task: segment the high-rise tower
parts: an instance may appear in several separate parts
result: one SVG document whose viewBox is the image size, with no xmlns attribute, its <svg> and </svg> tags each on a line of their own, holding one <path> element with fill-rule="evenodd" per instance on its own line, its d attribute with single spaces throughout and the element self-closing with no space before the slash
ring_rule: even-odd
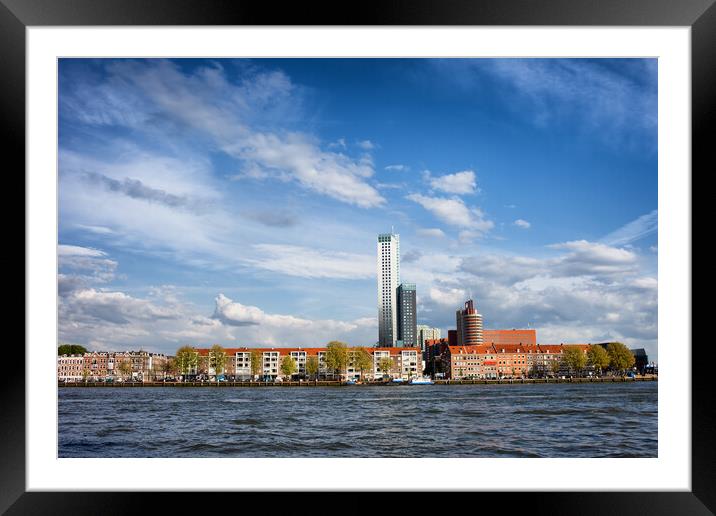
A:
<svg viewBox="0 0 716 516">
<path fill-rule="evenodd" d="M 378 315 L 379 331 L 378 346 L 393 347 L 398 339 L 397 288 L 400 283 L 400 264 L 399 235 L 392 233 L 379 234 L 377 244 Z"/>
<path fill-rule="evenodd" d="M 457 332 L 457 345 L 462 346 L 476 345 L 483 343 L 483 331 L 482 316 L 476 310 L 472 299 L 466 301 L 462 310 L 457 310 L 456 314 Z"/>
<path fill-rule="evenodd" d="M 398 339 L 402 344 L 403 347 L 417 347 L 418 343 L 417 336 L 416 292 L 416 285 L 413 283 L 402 283 L 398 288 L 397 303 L 398 301 Z"/>
</svg>

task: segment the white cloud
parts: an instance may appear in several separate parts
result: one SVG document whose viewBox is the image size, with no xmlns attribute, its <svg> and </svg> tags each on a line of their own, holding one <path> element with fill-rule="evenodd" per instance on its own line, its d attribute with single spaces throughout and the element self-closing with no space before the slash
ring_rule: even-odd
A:
<svg viewBox="0 0 716 516">
<path fill-rule="evenodd" d="M 58 272 L 58 291 L 61 296 L 92 283 L 104 283 L 114 279 L 117 266 L 117 262 L 108 258 L 106 253 L 98 249 L 71 245 L 59 244 L 58 249 L 58 270 L 63 272 Z"/>
<path fill-rule="evenodd" d="M 86 123 L 124 125 L 138 131 L 154 131 L 151 136 L 163 138 L 168 146 L 177 146 L 168 140 L 166 127 L 156 130 L 157 120 L 179 126 L 182 131 L 191 130 L 198 132 L 195 140 L 212 142 L 213 146 L 241 162 L 243 172 L 236 177 L 270 177 L 282 180 L 294 180 L 305 188 L 350 204 L 366 208 L 380 206 L 386 201 L 366 180 L 373 175 L 372 162 L 364 157 L 354 160 L 343 154 L 321 150 L 320 143 L 309 135 L 285 129 L 282 125 L 287 114 L 292 114 L 292 104 L 297 103 L 296 88 L 285 74 L 276 72 L 254 74 L 238 83 L 231 83 L 220 65 L 199 68 L 191 73 L 185 73 L 176 64 L 164 60 L 113 62 L 105 68 L 109 78 L 99 85 L 82 85 L 80 90 L 65 94 L 63 116 L 78 118 Z M 117 111 L 122 105 L 135 107 L 140 113 L 129 119 Z M 101 92 L 87 107 L 79 95 L 91 96 L 96 92 Z M 362 147 L 373 146 L 367 140 Z"/>
<path fill-rule="evenodd" d="M 565 249 L 571 252 L 552 265 L 566 275 L 594 274 L 601 275 L 621 274 L 634 272 L 638 266 L 637 256 L 633 251 L 609 246 L 604 244 L 589 242 L 585 240 L 579 240 L 549 246 L 558 249 Z"/>
<path fill-rule="evenodd" d="M 364 255 L 297 246 L 272 244 L 255 244 L 254 248 L 260 252 L 259 257 L 250 261 L 256 267 L 298 277 L 311 278 L 362 279 L 374 277 L 375 273 L 375 257 L 371 255 Z"/>
<path fill-rule="evenodd" d="M 518 219 L 514 221 L 514 225 L 524 229 L 527 229 L 531 227 L 531 224 L 527 221 L 522 219 Z"/>
<path fill-rule="evenodd" d="M 447 235 L 439 228 L 421 228 L 416 231 L 416 235 L 424 237 L 443 238 Z"/>
<path fill-rule="evenodd" d="M 395 165 L 391 165 L 384 167 L 385 170 L 390 171 L 394 171 L 399 172 L 408 171 L 409 167 L 405 165 L 401 164 L 393 164 Z"/>
<path fill-rule="evenodd" d="M 291 133 L 284 136 L 268 133 L 255 133 L 241 142 L 229 144 L 224 148 L 229 154 L 243 160 L 262 171 L 267 176 L 295 180 L 306 188 L 344 202 L 364 208 L 376 207 L 384 204 L 385 200 L 375 188 L 365 181 L 373 175 L 372 164 L 365 160 L 356 161 L 342 154 L 321 151 L 316 142 L 305 135 L 297 133 Z"/>
<path fill-rule="evenodd" d="M 475 173 L 471 170 L 467 170 L 437 177 L 431 177 L 429 181 L 432 188 L 446 193 L 459 194 L 470 194 L 476 192 L 476 186 Z"/>
<path fill-rule="evenodd" d="M 429 298 L 433 301 L 441 305 L 449 307 L 459 307 L 466 299 L 467 294 L 464 289 L 456 288 L 442 288 L 433 287 L 429 289 Z M 454 316 L 454 311 L 452 315 Z"/>
<path fill-rule="evenodd" d="M 359 141 L 357 142 L 357 146 L 364 150 L 370 151 L 376 148 L 376 144 L 375 144 L 369 140 L 362 140 L 364 141 Z"/>
<path fill-rule="evenodd" d="M 483 234 L 494 227 L 494 223 L 486 218 L 482 210 L 476 207 L 470 208 L 458 197 L 447 198 L 435 197 L 430 197 L 419 194 L 410 194 L 406 198 L 419 204 L 424 208 L 432 213 L 438 219 L 450 225 L 472 230 L 479 234 Z"/>
<path fill-rule="evenodd" d="M 59 244 L 57 248 L 58 255 L 62 257 L 97 257 L 106 256 L 106 253 L 102 251 L 97 249 L 71 245 Z"/>
<path fill-rule="evenodd" d="M 601 239 L 602 243 L 613 246 L 618 245 L 624 245 L 632 243 L 652 234 L 657 232 L 658 228 L 658 211 L 654 210 L 649 213 L 641 216 L 618 229 Z"/>
</svg>

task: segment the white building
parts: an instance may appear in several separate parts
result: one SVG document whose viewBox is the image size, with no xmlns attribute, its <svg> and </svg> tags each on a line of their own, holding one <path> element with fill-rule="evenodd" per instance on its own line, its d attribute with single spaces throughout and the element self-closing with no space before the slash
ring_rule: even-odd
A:
<svg viewBox="0 0 716 516">
<path fill-rule="evenodd" d="M 399 235 L 392 233 L 378 235 L 377 248 L 378 318 L 379 333 L 378 346 L 394 347 L 398 336 L 397 297 L 397 288 L 400 283 L 400 254 Z"/>
<path fill-rule="evenodd" d="M 438 328 L 433 328 L 426 325 L 417 325 L 418 345 L 423 353 L 425 352 L 425 340 L 436 340 L 441 338 L 441 330 Z"/>
<path fill-rule="evenodd" d="M 57 357 L 57 372 L 58 380 L 64 382 L 77 382 L 83 380 L 84 360 L 83 355 L 63 355 Z"/>
</svg>

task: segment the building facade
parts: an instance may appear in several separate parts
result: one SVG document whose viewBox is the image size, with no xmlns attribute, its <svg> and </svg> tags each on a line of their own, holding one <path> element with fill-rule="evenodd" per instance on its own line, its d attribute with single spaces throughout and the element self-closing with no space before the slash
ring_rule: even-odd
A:
<svg viewBox="0 0 716 516">
<path fill-rule="evenodd" d="M 377 244 L 377 283 L 378 305 L 378 346 L 389 347 L 395 346 L 398 336 L 397 289 L 400 284 L 400 246 L 399 235 L 392 233 L 379 234 Z"/>
<path fill-rule="evenodd" d="M 487 344 L 471 346 L 451 346 L 443 340 L 431 341 L 429 347 L 434 369 L 440 369 L 439 374 L 448 379 L 512 379 L 530 376 L 552 376 L 567 374 L 561 359 L 565 349 L 571 347 L 576 348 L 586 355 L 590 346 L 589 344 L 564 344 L 554 345 L 546 344 L 524 345 L 505 344 L 501 345 Z"/>
<path fill-rule="evenodd" d="M 90 381 L 120 381 L 129 380 L 148 381 L 156 379 L 164 374 L 164 367 L 168 357 L 160 353 L 152 353 L 144 351 L 125 351 L 123 352 L 88 352 L 81 356 L 83 362 L 82 366 L 81 377 Z M 58 357 L 58 379 L 62 379 L 59 373 L 62 357 Z M 122 363 L 128 364 L 123 368 Z"/>
<path fill-rule="evenodd" d="M 80 354 L 75 355 L 62 355 L 57 357 L 57 376 L 59 381 L 66 382 L 75 382 L 83 380 L 84 364 L 84 356 Z"/>
<path fill-rule="evenodd" d="M 420 347 L 423 354 L 424 358 L 426 358 L 426 341 L 440 339 L 441 337 L 441 330 L 438 328 L 433 328 L 429 326 L 425 325 L 417 325 L 418 345 Z"/>
<path fill-rule="evenodd" d="M 418 347 L 417 321 L 416 306 L 416 285 L 412 283 L 403 283 L 398 287 L 397 296 L 398 308 L 397 312 L 398 318 L 398 340 L 400 347 Z"/>
<path fill-rule="evenodd" d="M 508 344 L 512 345 L 516 344 L 529 345 L 537 345 L 536 333 L 536 329 L 522 329 L 500 330 L 493 330 L 485 329 L 483 332 L 483 343 L 499 345 Z"/>
<path fill-rule="evenodd" d="M 472 299 L 465 302 L 463 309 L 457 310 L 456 315 L 458 346 L 469 346 L 478 345 L 483 343 L 483 327 L 482 316 L 475 307 Z"/>
<path fill-rule="evenodd" d="M 329 348 L 298 348 L 225 348 L 226 364 L 223 373 L 238 381 L 243 381 L 259 379 L 276 380 L 303 379 L 309 376 L 306 367 L 307 362 L 313 357 L 317 360 L 318 366 L 317 378 L 331 380 L 339 379 L 339 375 L 334 371 L 329 370 L 326 364 L 326 354 Z M 402 378 L 406 380 L 422 374 L 422 363 L 420 349 L 416 347 L 411 348 L 391 346 L 392 347 L 348 347 L 349 361 L 342 377 L 349 378 L 371 380 L 386 378 Z M 363 371 L 358 370 L 350 359 L 350 354 L 356 352 L 362 348 L 372 356 L 371 368 Z M 286 356 L 291 356 L 296 366 L 295 372 L 289 379 L 281 370 L 281 363 Z M 205 363 L 211 349 L 198 348 L 199 365 Z M 379 366 L 383 358 L 391 359 L 391 369 L 383 371 Z M 217 374 L 200 365 L 196 373 Z M 258 357 L 260 366 L 254 370 L 251 366 L 253 357 Z"/>
</svg>

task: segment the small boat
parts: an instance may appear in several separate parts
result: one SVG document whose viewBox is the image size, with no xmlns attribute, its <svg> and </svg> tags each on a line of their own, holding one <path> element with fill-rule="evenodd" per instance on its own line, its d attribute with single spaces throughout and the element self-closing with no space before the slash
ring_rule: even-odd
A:
<svg viewBox="0 0 716 516">
<path fill-rule="evenodd" d="M 355 385 L 359 382 L 355 379 L 349 379 L 345 381 L 346 385 Z"/>
<path fill-rule="evenodd" d="M 412 378 L 409 380 L 409 384 L 414 385 L 430 385 L 434 384 L 433 380 L 429 377 L 421 376 L 423 377 L 416 377 Z"/>
<path fill-rule="evenodd" d="M 392 383 L 403 383 L 404 381 L 404 379 L 402 378 L 394 378 L 393 380 L 392 378 Z"/>
</svg>

